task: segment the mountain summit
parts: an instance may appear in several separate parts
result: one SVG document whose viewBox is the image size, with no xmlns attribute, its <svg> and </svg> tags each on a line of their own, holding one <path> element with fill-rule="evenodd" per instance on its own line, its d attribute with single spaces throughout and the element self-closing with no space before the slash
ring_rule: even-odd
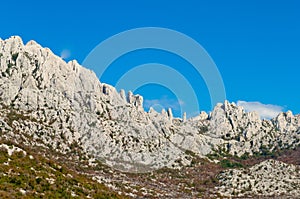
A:
<svg viewBox="0 0 300 199">
<path fill-rule="evenodd" d="M 300 143 L 300 115 L 294 115 L 289 111 L 281 114 L 270 120 L 261 120 L 255 112 L 246 113 L 242 107 L 226 101 L 222 104 L 217 104 L 209 115 L 203 112 L 198 116 L 187 120 L 172 117 L 172 111 L 158 113 L 152 109 L 146 113 L 143 108 L 143 97 L 130 92 L 126 95 L 122 89 L 119 93 L 114 87 L 99 81 L 94 72 L 81 66 L 75 61 L 66 62 L 52 53 L 50 49 L 42 47 L 34 41 L 29 41 L 25 46 L 20 37 L 14 36 L 5 40 L 0 40 L 0 129 L 2 140 L 12 140 L 17 144 L 21 144 L 28 147 L 40 147 L 66 155 L 73 153 L 77 155 L 78 159 L 83 158 L 90 162 L 96 160 L 118 171 L 136 173 L 148 173 L 162 168 L 175 169 L 181 169 L 193 165 L 196 158 L 217 162 L 223 157 L 249 158 L 271 154 L 283 150 L 297 149 Z M 219 194 L 229 195 L 233 193 L 225 192 L 220 188 Z M 299 180 L 297 186 L 296 193 L 300 194 Z M 280 194 L 284 192 L 284 188 L 279 192 L 273 194 Z M 268 165 L 278 165 L 267 161 Z M 254 192 L 245 192 L 250 195 Z"/>
</svg>

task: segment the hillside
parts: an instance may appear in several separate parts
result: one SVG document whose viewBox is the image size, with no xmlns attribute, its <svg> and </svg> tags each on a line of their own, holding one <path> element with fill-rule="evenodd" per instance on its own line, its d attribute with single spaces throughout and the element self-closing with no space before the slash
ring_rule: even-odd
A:
<svg viewBox="0 0 300 199">
<path fill-rule="evenodd" d="M 216 105 L 210 114 L 203 112 L 197 117 L 186 120 L 172 117 L 172 109 L 158 113 L 152 109 L 146 113 L 143 108 L 143 97 L 130 92 L 126 95 L 123 89 L 119 92 L 112 86 L 100 82 L 94 73 L 73 61 L 67 63 L 52 53 L 50 49 L 42 47 L 33 40 L 24 45 L 20 37 L 14 36 L 5 40 L 0 40 L 0 129 L 1 167 L 0 176 L 3 197 L 14 193 L 16 197 L 47 197 L 49 193 L 53 197 L 96 197 L 171 198 L 177 198 L 249 196 L 287 196 L 296 197 L 300 195 L 299 168 L 300 115 L 294 115 L 289 111 L 269 120 L 263 120 L 254 112 L 246 113 L 243 108 L 227 101 Z M 269 178 L 258 176 L 254 173 L 264 172 L 260 167 L 266 166 Z M 257 188 L 255 183 L 246 181 L 253 178 L 261 182 L 266 188 Z M 268 186 L 277 182 L 284 175 L 288 180 L 277 186 Z M 289 168 L 285 173 L 278 172 L 278 166 Z M 16 148 L 17 152 L 9 153 Z M 276 159 L 273 163 L 269 158 Z"/>
</svg>

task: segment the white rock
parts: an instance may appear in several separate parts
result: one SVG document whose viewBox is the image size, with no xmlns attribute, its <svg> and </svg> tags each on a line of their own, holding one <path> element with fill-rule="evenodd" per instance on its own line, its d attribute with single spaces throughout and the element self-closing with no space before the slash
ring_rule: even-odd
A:
<svg viewBox="0 0 300 199">
<path fill-rule="evenodd" d="M 293 116 L 291 112 L 285 113 L 270 121 L 261 120 L 256 113 L 245 113 L 243 108 L 227 101 L 222 104 L 218 104 L 209 115 L 202 111 L 198 117 L 187 120 L 184 112 L 182 120 L 174 119 L 171 110 L 163 110 L 161 114 L 151 109 L 146 113 L 143 108 L 143 97 L 129 92 L 126 99 L 124 90 L 118 93 L 114 87 L 104 83 L 100 83 L 95 73 L 81 66 L 75 61 L 65 62 L 59 57 L 53 54 L 50 49 L 41 47 L 37 42 L 31 41 L 24 45 L 20 37 L 13 37 L 0 41 L 0 102 L 8 107 L 13 106 L 15 110 L 22 114 L 26 113 L 30 119 L 17 119 L 10 125 L 4 121 L 6 114 L 0 114 L 0 130 L 4 131 L 13 136 L 13 131 L 17 130 L 42 141 L 46 147 L 50 146 L 64 153 L 71 149 L 69 145 L 74 142 L 79 142 L 84 151 L 98 159 L 107 161 L 109 165 L 127 171 L 131 169 L 138 172 L 147 171 L 165 166 L 171 167 L 175 160 L 184 158 L 186 150 L 190 150 L 202 157 L 220 148 L 232 154 L 240 156 L 246 153 L 250 155 L 260 151 L 263 146 L 272 151 L 278 148 L 292 148 L 299 144 L 300 116 Z"/>
</svg>

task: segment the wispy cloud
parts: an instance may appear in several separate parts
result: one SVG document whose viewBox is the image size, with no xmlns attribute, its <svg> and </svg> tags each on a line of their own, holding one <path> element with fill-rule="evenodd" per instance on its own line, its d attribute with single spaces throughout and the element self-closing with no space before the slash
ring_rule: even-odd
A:
<svg viewBox="0 0 300 199">
<path fill-rule="evenodd" d="M 63 59 L 68 59 L 71 55 L 71 54 L 70 50 L 65 49 L 60 53 L 60 57 Z"/>
<path fill-rule="evenodd" d="M 167 96 L 164 96 L 160 99 L 153 99 L 149 100 L 145 99 L 144 103 L 144 107 L 148 109 L 148 108 L 153 107 L 153 108 L 157 107 L 162 108 L 166 108 L 164 109 L 170 108 L 177 111 L 181 109 L 181 106 L 185 105 L 183 104 L 185 103 L 181 100 L 179 100 L 171 99 L 167 98 Z"/>
<path fill-rule="evenodd" d="M 253 102 L 239 101 L 238 100 L 237 105 L 240 106 L 244 107 L 245 111 L 250 112 L 255 111 L 259 114 L 261 118 L 268 119 L 270 119 L 276 117 L 279 113 L 283 111 L 285 109 L 282 107 L 277 105 L 267 104 L 263 104 L 259 102 Z"/>
</svg>

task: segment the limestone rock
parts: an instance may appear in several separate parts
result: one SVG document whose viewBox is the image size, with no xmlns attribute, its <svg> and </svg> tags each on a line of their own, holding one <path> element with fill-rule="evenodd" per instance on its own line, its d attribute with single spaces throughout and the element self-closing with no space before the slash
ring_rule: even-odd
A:
<svg viewBox="0 0 300 199">
<path fill-rule="evenodd" d="M 299 166 L 292 165 L 284 163 L 279 161 L 273 160 L 267 160 L 247 169 L 240 169 L 242 170 L 232 169 L 222 173 L 217 177 L 221 180 L 221 185 L 217 188 L 219 193 L 224 196 L 229 197 L 264 196 L 268 196 L 277 197 L 283 195 L 292 197 L 300 195 L 300 177 Z"/>
<path fill-rule="evenodd" d="M 277 149 L 293 148 L 300 144 L 300 115 L 294 116 L 291 112 L 283 113 L 271 120 L 261 120 L 256 112 L 246 113 L 243 108 L 227 101 L 216 105 L 210 115 L 204 112 L 195 118 L 187 119 L 185 112 L 182 120 L 174 118 L 171 109 L 158 113 L 151 108 L 148 113 L 143 110 L 143 97 L 129 92 L 126 98 L 124 91 L 117 92 L 115 88 L 107 84 L 100 82 L 94 72 L 79 65 L 75 60 L 67 63 L 52 53 L 50 49 L 41 47 L 37 42 L 31 41 L 24 45 L 20 37 L 15 36 L 5 40 L 0 40 L 0 105 L 19 114 L 26 115 L 25 119 L 6 123 L 9 113 L 3 110 L 0 115 L 1 130 L 9 134 L 14 130 L 18 130 L 43 141 L 45 145 L 50 145 L 62 152 L 68 151 L 68 145 L 76 141 L 87 154 L 91 155 L 109 165 L 124 171 L 131 171 L 142 172 L 160 168 L 165 166 L 172 167 L 180 160 L 185 164 L 189 164 L 185 159 L 187 149 L 202 157 L 210 153 L 226 152 L 238 156 L 260 153 L 271 152 Z"/>
</svg>

